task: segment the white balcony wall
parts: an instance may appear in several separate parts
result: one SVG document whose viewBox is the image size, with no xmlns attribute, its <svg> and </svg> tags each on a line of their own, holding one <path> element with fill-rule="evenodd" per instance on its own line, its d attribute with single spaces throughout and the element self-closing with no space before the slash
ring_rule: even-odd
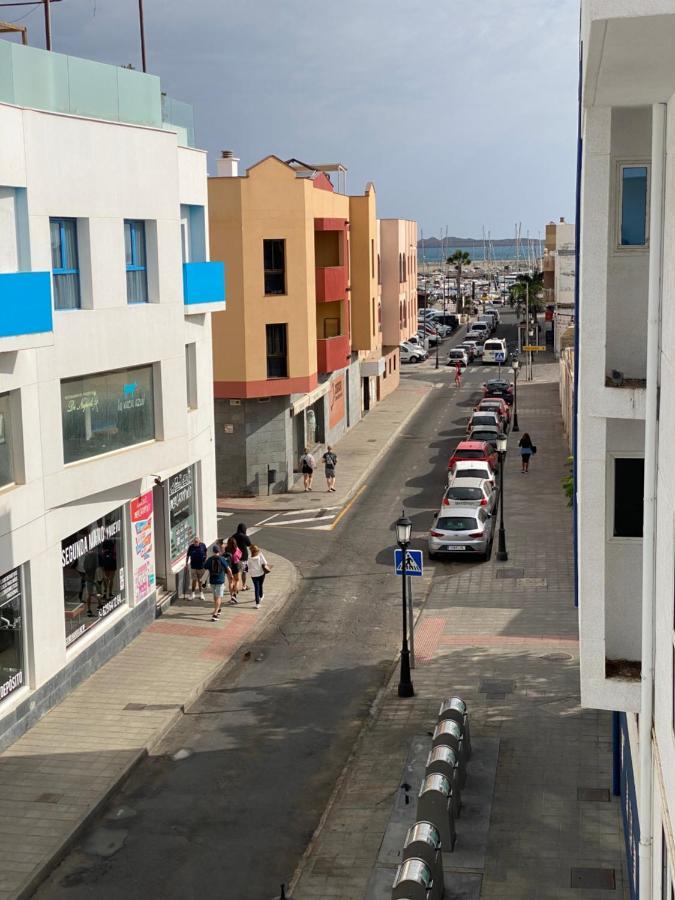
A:
<svg viewBox="0 0 675 900">
<path fill-rule="evenodd" d="M 613 108 L 611 121 L 610 198 L 608 221 L 608 242 L 610 250 L 608 257 L 606 321 L 606 356 L 605 367 L 607 374 L 613 369 L 623 372 L 626 378 L 641 379 L 645 378 L 647 339 L 647 303 L 649 264 L 649 247 L 619 247 L 621 186 L 620 167 L 622 163 L 649 165 L 651 152 L 651 108 Z"/>
</svg>

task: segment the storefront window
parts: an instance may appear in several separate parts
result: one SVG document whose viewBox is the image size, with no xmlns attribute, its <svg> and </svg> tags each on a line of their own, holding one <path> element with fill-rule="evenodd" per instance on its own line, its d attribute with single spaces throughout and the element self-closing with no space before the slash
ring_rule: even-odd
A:
<svg viewBox="0 0 675 900">
<path fill-rule="evenodd" d="M 23 607 L 22 572 L 19 566 L 0 576 L 0 702 L 24 683 L 23 664 Z"/>
<path fill-rule="evenodd" d="M 61 385 L 64 461 L 68 463 L 92 457 L 154 439 L 155 433 L 152 365 L 64 380 Z"/>
<path fill-rule="evenodd" d="M 0 394 L 0 488 L 8 484 L 13 483 L 14 479 L 11 446 L 9 398 L 9 394 Z"/>
<path fill-rule="evenodd" d="M 168 480 L 169 517 L 170 521 L 170 551 L 172 564 L 177 563 L 184 555 L 189 545 L 196 533 L 196 522 L 194 472 L 194 465 L 177 473 Z"/>
<path fill-rule="evenodd" d="M 66 633 L 66 646 L 70 645 L 123 603 L 126 595 L 124 560 L 123 508 L 119 508 L 62 541 L 62 556 Z"/>
</svg>

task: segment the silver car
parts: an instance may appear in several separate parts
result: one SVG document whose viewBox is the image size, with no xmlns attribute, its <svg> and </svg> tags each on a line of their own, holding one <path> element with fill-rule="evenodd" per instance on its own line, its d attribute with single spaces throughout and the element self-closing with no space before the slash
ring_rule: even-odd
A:
<svg viewBox="0 0 675 900">
<path fill-rule="evenodd" d="M 442 507 L 435 517 L 428 539 L 428 553 L 431 560 L 442 554 L 466 554 L 487 560 L 491 554 L 494 528 L 494 519 L 484 507 Z"/>
<path fill-rule="evenodd" d="M 501 431 L 503 430 L 501 421 L 498 413 L 489 411 L 476 411 L 470 418 L 466 429 L 468 433 L 476 429 L 482 429 L 486 427 L 490 429 L 494 427 Z"/>
<path fill-rule="evenodd" d="M 466 439 L 469 441 L 483 441 L 488 443 L 496 450 L 498 438 L 504 436 L 501 427 L 494 425 L 482 426 L 474 428 L 469 432 Z"/>
<path fill-rule="evenodd" d="M 442 506 L 455 507 L 471 507 L 480 506 L 485 508 L 489 513 L 494 513 L 496 505 L 498 492 L 492 480 L 481 478 L 472 478 L 454 477 L 449 479 L 448 486 L 443 497 Z"/>
<path fill-rule="evenodd" d="M 483 480 L 489 480 L 494 485 L 496 480 L 495 475 L 488 461 L 484 460 L 457 460 L 448 473 L 448 485 L 453 479 L 472 478 L 477 478 Z"/>
</svg>

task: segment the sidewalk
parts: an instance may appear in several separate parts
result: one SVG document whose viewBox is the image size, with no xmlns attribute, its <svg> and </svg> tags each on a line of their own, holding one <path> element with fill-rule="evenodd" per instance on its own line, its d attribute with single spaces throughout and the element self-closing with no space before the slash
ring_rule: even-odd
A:
<svg viewBox="0 0 675 900">
<path fill-rule="evenodd" d="M 379 900 L 389 899 L 396 861 L 391 839 L 410 769 L 403 769 L 414 747 L 430 739 L 441 700 L 454 694 L 464 698 L 470 710 L 474 758 L 469 764 L 463 812 L 457 823 L 457 846 L 447 862 L 453 870 L 447 885 L 450 896 L 471 900 L 628 899 L 619 802 L 611 796 L 611 713 L 580 708 L 577 613 L 574 607 L 571 517 L 561 486 L 567 452 L 563 439 L 554 369 L 543 366 L 533 383 L 519 382 L 520 432 L 528 431 L 539 448 L 528 475 L 521 475 L 515 435 L 511 438 L 505 478 L 505 519 L 509 562 L 471 563 L 437 562 L 428 602 L 416 625 L 417 668 L 412 672 L 416 696 L 409 700 L 397 698 L 398 668 L 394 671 L 370 724 L 365 728 L 315 836 L 291 884 L 293 900 Z M 600 876 L 613 869 L 616 890 L 584 889 L 577 878 Z M 416 802 L 413 783 L 409 801 Z"/>
<path fill-rule="evenodd" d="M 28 897 L 65 851 L 81 828 L 135 765 L 156 745 L 219 669 L 235 657 L 245 660 L 242 644 L 252 641 L 280 610 L 296 588 L 298 576 L 292 563 L 270 553 L 266 554 L 273 568 L 265 586 L 265 599 L 259 611 L 253 607 L 253 589 L 241 594 L 238 606 L 224 606 L 219 622 L 211 622 L 211 595 L 207 592 L 205 601 L 178 601 L 128 646 L 83 683 L 0 756 L 0 839 L 4 848 L 0 876 L 0 900 Z"/>
<path fill-rule="evenodd" d="M 334 447 L 338 460 L 335 493 L 327 494 L 322 464 L 319 459 L 312 492 L 305 492 L 301 475 L 289 492 L 250 498 L 218 498 L 218 508 L 223 509 L 286 511 L 291 510 L 316 509 L 329 501 L 331 506 L 343 505 L 353 497 L 403 428 L 414 414 L 423 400 L 433 388 L 432 384 L 404 376 L 396 390 L 367 413 Z"/>
</svg>

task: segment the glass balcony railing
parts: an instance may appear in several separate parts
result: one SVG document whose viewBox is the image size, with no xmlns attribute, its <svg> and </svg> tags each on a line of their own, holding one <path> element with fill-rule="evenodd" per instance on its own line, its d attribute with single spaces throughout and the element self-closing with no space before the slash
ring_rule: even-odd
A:
<svg viewBox="0 0 675 900">
<path fill-rule="evenodd" d="M 183 264 L 183 288 L 185 305 L 194 307 L 206 304 L 216 304 L 224 309 L 226 296 L 224 263 L 217 261 L 209 262 L 189 262 Z"/>
<path fill-rule="evenodd" d="M 52 332 L 52 305 L 50 272 L 24 272 L 0 273 L 0 348 L 4 338 L 12 338 L 41 333 Z"/>
</svg>

